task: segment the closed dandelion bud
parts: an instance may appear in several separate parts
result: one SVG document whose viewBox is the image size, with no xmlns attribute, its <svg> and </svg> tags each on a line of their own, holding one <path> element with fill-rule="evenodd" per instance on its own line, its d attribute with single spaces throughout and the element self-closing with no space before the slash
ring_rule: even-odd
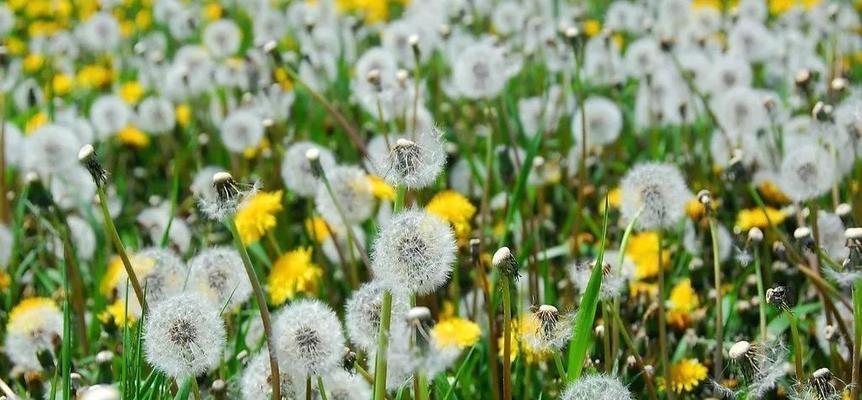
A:
<svg viewBox="0 0 862 400">
<path fill-rule="evenodd" d="M 320 178 L 324 173 L 322 165 L 320 161 L 320 153 L 319 149 L 312 147 L 305 152 L 305 156 L 308 163 L 310 167 L 311 174 L 316 178 Z"/>
<path fill-rule="evenodd" d="M 410 34 L 407 39 L 408 43 L 412 50 L 415 57 L 418 59 L 420 55 L 420 49 L 419 44 L 420 38 L 418 34 Z"/>
<path fill-rule="evenodd" d="M 366 79 L 368 83 L 375 87 L 378 92 L 382 91 L 381 84 L 381 78 L 380 73 L 381 75 L 380 69 L 374 68 L 368 71 L 366 75 Z"/>
<path fill-rule="evenodd" d="M 623 383 L 615 375 L 595 374 L 593 375 L 586 375 L 571 383 L 560 396 L 560 400 L 582 400 L 586 399 L 593 400 L 633 400 L 632 395 Z"/>
<path fill-rule="evenodd" d="M 429 333 L 433 325 L 433 321 L 430 310 L 426 307 L 420 307 L 412 307 L 406 315 L 406 320 L 408 325 L 411 329 L 411 343 L 420 349 L 420 351 L 424 353 L 428 348 L 430 337 Z"/>
<path fill-rule="evenodd" d="M 478 266 L 481 261 L 480 245 L 481 241 L 477 238 L 472 238 L 469 243 L 470 247 L 471 265 Z"/>
<path fill-rule="evenodd" d="M 421 295 L 433 292 L 447 281 L 455 259 L 456 245 L 453 232 L 449 225 L 438 218 L 424 211 L 413 209 L 396 214 L 382 230 L 373 245 L 372 258 L 372 269 L 375 279 L 380 280 L 383 285 L 394 292 L 415 292 Z"/>
<path fill-rule="evenodd" d="M 220 312 L 220 308 L 199 294 L 185 293 L 175 296 L 154 305 L 146 321 L 144 341 L 144 349 L 147 361 L 165 374 L 179 380 L 205 373 L 218 365 L 225 345 L 225 327 Z"/>
<path fill-rule="evenodd" d="M 748 231 L 748 238 L 749 242 L 754 243 L 758 243 L 762 241 L 763 239 L 763 231 L 756 227 L 753 228 Z"/>
<path fill-rule="evenodd" d="M 89 144 L 82 146 L 78 154 L 79 162 L 85 167 L 91 176 L 97 187 L 103 187 L 107 182 L 107 172 L 98 160 L 93 146 Z"/>
<path fill-rule="evenodd" d="M 777 286 L 773 288 L 767 289 L 766 294 L 766 299 L 768 304 L 772 305 L 781 310 L 788 310 L 790 306 L 789 301 L 789 297 L 788 288 L 781 286 Z"/>
<path fill-rule="evenodd" d="M 793 234 L 794 238 L 799 242 L 801 247 L 808 250 L 813 250 L 815 246 L 814 238 L 809 227 L 800 227 L 795 230 Z"/>
<path fill-rule="evenodd" d="M 502 247 L 494 253 L 492 260 L 492 267 L 498 269 L 503 276 L 509 279 L 516 280 L 520 277 L 517 261 L 508 247 Z"/>
<path fill-rule="evenodd" d="M 392 185 L 402 186 L 412 189 L 421 189 L 433 183 L 442 170 L 446 160 L 442 137 L 442 132 L 435 128 L 417 133 L 416 142 L 400 137 L 390 149 L 389 154 L 380 165 L 375 166 L 379 175 Z"/>
<path fill-rule="evenodd" d="M 321 375 L 339 367 L 345 345 L 341 324 L 336 315 L 328 306 L 318 300 L 299 300 L 284 308 L 277 317 L 274 326 L 275 340 L 280 360 L 289 360 L 300 373 L 306 375 Z"/>
<path fill-rule="evenodd" d="M 832 382 L 833 378 L 833 375 L 829 369 L 825 368 L 820 368 L 813 373 L 810 379 L 810 383 L 820 400 L 829 400 L 837 397 L 838 393 Z"/>
<path fill-rule="evenodd" d="M 825 103 L 819 100 L 812 109 L 812 117 L 818 121 L 823 122 L 828 122 L 832 121 L 833 117 L 833 106 Z"/>
<path fill-rule="evenodd" d="M 407 83 L 409 78 L 409 74 L 407 70 L 403 69 L 399 69 L 396 73 L 396 79 L 401 86 L 404 87 Z"/>
<path fill-rule="evenodd" d="M 846 203 L 842 203 L 837 206 L 834 213 L 843 219 L 848 216 L 852 213 L 852 207 L 850 204 Z"/>
</svg>

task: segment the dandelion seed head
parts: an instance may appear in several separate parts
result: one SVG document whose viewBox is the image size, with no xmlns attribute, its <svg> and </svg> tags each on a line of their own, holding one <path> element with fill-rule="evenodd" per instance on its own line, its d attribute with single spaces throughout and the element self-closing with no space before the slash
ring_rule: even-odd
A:
<svg viewBox="0 0 862 400">
<path fill-rule="evenodd" d="M 833 157 L 818 144 L 802 144 L 786 153 L 780 168 L 779 189 L 794 201 L 801 202 L 815 198 L 830 191 L 835 180 L 835 162 Z"/>
<path fill-rule="evenodd" d="M 634 262 L 629 256 L 624 256 L 622 265 L 618 265 L 620 253 L 618 250 L 606 250 L 603 259 L 603 277 L 600 292 L 600 298 L 604 300 L 620 297 L 628 282 L 634 275 L 636 267 Z M 584 293 L 588 285 L 591 276 L 592 270 L 595 265 L 595 260 L 588 262 L 576 262 L 571 265 L 568 270 L 568 276 L 580 293 Z"/>
<path fill-rule="evenodd" d="M 375 200 L 366 173 L 359 168 L 352 166 L 336 166 L 324 172 L 333 192 L 331 194 L 324 184 L 318 185 L 315 197 L 315 208 L 330 226 L 341 227 L 362 222 L 371 216 L 374 210 Z M 339 211 L 338 207 L 343 210 L 343 217 Z"/>
<path fill-rule="evenodd" d="M 412 189 L 421 189 L 433 183 L 444 167 L 446 159 L 446 155 L 442 138 L 442 132 L 435 128 L 428 131 L 423 131 L 418 134 L 415 142 L 404 138 L 398 138 L 391 147 L 389 153 L 384 162 L 376 166 L 377 174 L 385 179 L 389 183 L 395 186 L 402 186 Z"/>
<path fill-rule="evenodd" d="M 261 118 L 254 112 L 249 110 L 239 109 L 230 113 L 221 124 L 220 136 L 225 147 L 232 153 L 241 153 L 247 149 L 257 147 L 264 136 L 264 129 Z"/>
<path fill-rule="evenodd" d="M 96 99 L 90 109 L 90 120 L 99 138 L 105 138 L 118 132 L 131 122 L 133 113 L 126 102 L 116 95 L 103 95 Z"/>
<path fill-rule="evenodd" d="M 41 297 L 33 297 L 22 300 L 9 312 L 3 351 L 14 365 L 26 370 L 41 371 L 43 366 L 39 358 L 39 353 L 47 351 L 51 356 L 58 349 L 63 336 L 63 315 L 60 309 L 53 300 Z"/>
<path fill-rule="evenodd" d="M 166 230 L 168 230 L 168 239 L 170 244 L 173 245 L 178 252 L 184 254 L 190 246 L 192 234 L 187 222 L 178 216 L 172 217 L 170 214 L 170 203 L 164 202 L 154 207 L 149 207 L 141 211 L 136 218 L 136 221 L 143 230 L 148 233 L 152 243 L 159 244 L 164 236 Z"/>
<path fill-rule="evenodd" d="M 227 57 L 233 55 L 239 50 L 241 42 L 242 34 L 236 23 L 229 19 L 221 19 L 206 26 L 203 33 L 203 43 L 212 54 L 217 57 Z"/>
<path fill-rule="evenodd" d="M 24 170 L 35 172 L 40 176 L 44 178 L 61 173 L 75 165 L 78 161 L 76 155 L 81 145 L 79 140 L 70 129 L 60 125 L 52 124 L 45 124 L 36 129 L 24 139 L 22 162 Z"/>
<path fill-rule="evenodd" d="M 334 312 L 322 302 L 315 300 L 298 300 L 281 310 L 274 323 L 274 332 L 279 358 L 293 360 L 294 365 L 300 373 L 311 375 L 321 375 L 339 367 L 344 352 L 345 342 L 341 324 Z"/>
<path fill-rule="evenodd" d="M 251 358 L 243 371 L 239 382 L 241 394 L 243 400 L 253 400 L 268 399 L 272 397 L 272 374 L 268 351 L 265 347 Z M 304 384 L 300 391 L 299 382 L 304 380 L 297 371 L 294 371 L 289 363 L 285 362 L 279 362 L 280 388 L 282 398 L 291 399 L 297 398 L 304 393 Z"/>
<path fill-rule="evenodd" d="M 379 281 L 372 281 L 363 285 L 355 291 L 345 305 L 345 323 L 348 336 L 351 342 L 364 351 L 369 352 L 373 351 L 377 345 L 382 305 L 382 299 L 384 287 Z M 396 316 L 406 315 L 409 306 L 404 295 L 398 292 L 393 293 L 391 315 Z M 392 318 L 390 322 L 397 325 L 403 324 L 403 320 L 399 318 Z"/>
<path fill-rule="evenodd" d="M 585 399 L 600 400 L 632 400 L 633 398 L 631 393 L 616 376 L 600 374 L 584 376 L 570 384 L 565 390 L 561 396 L 561 400 L 581 400 Z"/>
<path fill-rule="evenodd" d="M 149 305 L 153 305 L 179 294 L 183 289 L 188 270 L 184 262 L 172 251 L 160 248 L 149 247 L 130 255 L 130 261 L 133 269 L 139 280 Z M 134 291 L 128 285 L 128 276 L 124 268 L 119 273 L 116 288 L 118 294 L 121 298 L 129 301 L 129 311 L 137 317 L 140 317 L 140 305 Z"/>
<path fill-rule="evenodd" d="M 191 376 L 197 376 L 208 371 L 217 366 L 221 358 L 226 336 L 224 324 L 217 306 L 198 293 L 182 293 L 153 305 L 145 326 L 144 349 L 147 361 L 161 371 L 178 380 Z"/>
<path fill-rule="evenodd" d="M 583 128 L 586 127 L 586 140 L 588 146 L 602 146 L 612 143 L 618 138 L 623 127 L 623 118 L 622 113 L 616 103 L 607 98 L 599 96 L 591 96 L 584 103 L 584 110 L 586 110 L 586 121 L 582 121 L 584 114 L 582 110 L 578 109 L 572 119 L 571 127 L 573 136 L 576 141 L 581 141 L 583 136 Z"/>
<path fill-rule="evenodd" d="M 396 214 L 382 229 L 379 236 L 373 244 L 372 259 L 372 268 L 375 278 L 390 290 L 415 292 L 420 295 L 431 293 L 447 281 L 455 259 L 456 246 L 453 232 L 449 225 L 438 218 L 423 211 L 412 209 Z"/>
<path fill-rule="evenodd" d="M 629 170 L 622 180 L 620 185 L 621 193 L 620 209 L 624 220 L 631 221 L 637 216 L 637 225 L 640 229 L 649 230 L 673 227 L 684 215 L 685 205 L 690 197 L 688 188 L 682 176 L 677 167 L 671 164 L 653 163 L 647 163 L 638 165 Z"/>
<path fill-rule="evenodd" d="M 573 320 L 571 316 L 566 314 L 561 314 L 555 306 L 543 304 L 526 316 L 528 322 L 521 324 L 522 328 L 527 327 L 531 329 L 524 329 L 520 333 L 521 337 L 531 349 L 540 352 L 545 352 L 558 350 L 567 344 L 572 335 Z"/>
<path fill-rule="evenodd" d="M 324 386 L 327 393 L 327 398 L 334 400 L 365 400 L 372 397 L 372 387 L 360 375 L 352 374 L 343 370 L 339 369 L 331 372 L 324 378 Z M 314 393 L 319 396 L 315 398 L 321 398 L 318 393 Z"/>
<path fill-rule="evenodd" d="M 313 155 L 316 151 L 317 160 L 324 171 L 328 171 L 335 167 L 336 163 L 331 151 L 313 142 L 296 142 L 287 149 L 281 167 L 281 175 L 287 188 L 301 196 L 306 197 L 310 197 L 314 196 L 318 188 L 318 179 L 314 172 L 309 155 Z"/>
<path fill-rule="evenodd" d="M 453 68 L 452 78 L 454 86 L 462 96 L 473 99 L 484 98 L 491 98 L 499 94 L 504 87 L 507 80 L 505 62 L 502 50 L 484 42 L 480 42 L 468 46 L 461 51 L 460 55 L 455 58 Z"/>
<path fill-rule="evenodd" d="M 189 274 L 187 287 L 200 293 L 217 305 L 229 311 L 246 302 L 251 295 L 252 287 L 246 275 L 241 257 L 237 251 L 228 247 L 214 247 L 203 250 L 189 261 Z"/>
<path fill-rule="evenodd" d="M 148 133 L 156 135 L 169 133 L 176 127 L 176 113 L 172 103 L 168 99 L 153 96 L 145 98 L 138 106 L 137 115 L 137 123 L 140 128 Z"/>
</svg>

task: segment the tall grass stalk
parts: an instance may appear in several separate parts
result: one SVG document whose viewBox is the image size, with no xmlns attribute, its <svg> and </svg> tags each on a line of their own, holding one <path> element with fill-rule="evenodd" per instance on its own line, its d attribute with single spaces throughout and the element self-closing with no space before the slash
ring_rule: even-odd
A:
<svg viewBox="0 0 862 400">
<path fill-rule="evenodd" d="M 666 292 L 664 271 L 662 253 L 663 233 L 658 231 L 658 294 L 658 319 L 659 341 L 659 350 L 665 382 L 671 382 L 670 368 L 667 347 L 667 335 L 665 301 Z M 675 396 L 673 390 L 667 390 L 667 395 L 669 400 L 674 400 Z"/>
<path fill-rule="evenodd" d="M 148 313 L 148 305 L 142 288 L 139 280 L 132 266 L 128 255 L 111 216 L 108 206 L 108 201 L 104 189 L 101 185 L 97 185 L 97 194 L 100 207 L 102 212 L 104 225 L 110 236 L 116 250 L 119 255 L 135 294 L 142 309 L 142 314 Z"/>
<path fill-rule="evenodd" d="M 714 284 L 716 293 L 715 306 L 715 323 L 716 347 L 714 353 L 713 376 L 716 381 L 720 380 L 723 367 L 723 353 L 724 337 L 722 303 L 721 272 L 716 223 L 714 218 L 710 216 L 708 219 L 713 255 L 713 264 Z M 659 268 L 661 271 L 661 264 Z"/>
</svg>

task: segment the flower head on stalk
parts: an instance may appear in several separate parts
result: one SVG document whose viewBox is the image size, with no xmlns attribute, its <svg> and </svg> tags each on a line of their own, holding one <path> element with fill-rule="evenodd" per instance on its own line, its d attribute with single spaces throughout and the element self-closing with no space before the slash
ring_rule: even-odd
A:
<svg viewBox="0 0 862 400">
<path fill-rule="evenodd" d="M 201 209 L 208 218 L 215 220 L 222 220 L 228 217 L 235 215 L 240 208 L 244 205 L 247 200 L 259 190 L 260 184 L 256 182 L 250 185 L 238 183 L 229 172 L 218 172 L 213 175 L 212 183 L 215 190 L 215 198 L 201 197 L 199 202 Z"/>
</svg>

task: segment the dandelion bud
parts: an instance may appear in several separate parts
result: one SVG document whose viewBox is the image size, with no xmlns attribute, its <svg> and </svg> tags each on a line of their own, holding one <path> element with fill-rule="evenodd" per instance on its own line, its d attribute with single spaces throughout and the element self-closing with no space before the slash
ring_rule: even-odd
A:
<svg viewBox="0 0 862 400">
<path fill-rule="evenodd" d="M 789 309 L 789 294 L 787 288 L 782 286 L 777 286 L 773 288 L 767 289 L 766 293 L 766 297 L 767 303 L 776 307 L 782 310 L 786 310 Z"/>
<path fill-rule="evenodd" d="M 347 371 L 352 372 L 354 371 L 357 359 L 357 354 L 349 349 L 350 348 L 345 348 L 345 354 L 342 360 L 342 368 Z"/>
<path fill-rule="evenodd" d="M 470 247 L 471 262 L 474 266 L 478 266 L 480 261 L 481 256 L 480 249 L 480 240 L 477 238 L 472 238 L 469 243 Z"/>
<path fill-rule="evenodd" d="M 832 399 L 837 397 L 837 390 L 832 382 L 834 376 L 828 368 L 820 368 L 813 373 L 810 379 L 810 383 L 817 395 L 819 399 L 824 400 Z"/>
<path fill-rule="evenodd" d="M 502 275 L 510 279 L 517 280 L 520 276 L 517 261 L 508 247 L 502 247 L 494 253 L 492 260 L 492 267 L 499 269 Z"/>
<path fill-rule="evenodd" d="M 605 332 L 605 328 L 604 325 L 598 325 L 594 328 L 594 332 L 597 337 L 603 337 Z"/>
<path fill-rule="evenodd" d="M 107 182 L 107 172 L 98 160 L 93 145 L 87 144 L 81 148 L 78 154 L 78 158 L 90 174 L 97 187 L 103 187 Z"/>
<path fill-rule="evenodd" d="M 862 228 L 856 227 L 852 228 L 845 229 L 846 246 L 849 250 L 849 252 L 843 263 L 843 268 L 846 270 L 857 270 L 862 269 Z"/>
<path fill-rule="evenodd" d="M 794 238 L 799 242 L 802 247 L 809 250 L 814 249 L 815 244 L 813 236 L 810 228 L 806 227 L 800 227 L 795 230 L 793 234 Z"/>
<path fill-rule="evenodd" d="M 832 120 L 833 106 L 825 103 L 819 100 L 814 106 L 812 110 L 812 118 L 822 122 L 827 122 Z"/>
<path fill-rule="evenodd" d="M 632 395 L 624 384 L 616 377 L 612 375 L 598 374 L 586 375 L 575 381 L 567 387 L 560 397 L 560 400 L 581 400 L 585 399 L 596 400 L 633 400 Z"/>
<path fill-rule="evenodd" d="M 221 379 L 217 379 L 211 384 L 210 391 L 216 399 L 224 399 L 226 394 L 227 388 L 227 383 Z"/>
<path fill-rule="evenodd" d="M 78 393 L 77 400 L 119 400 L 121 397 L 120 392 L 116 386 L 108 384 L 100 384 L 96 385 L 90 386 Z"/>
<path fill-rule="evenodd" d="M 310 167 L 312 175 L 316 178 L 323 176 L 323 168 L 320 161 L 320 153 L 319 149 L 315 147 L 311 147 L 304 153 Z"/>
<path fill-rule="evenodd" d="M 366 76 L 366 80 L 372 85 L 376 87 L 378 91 L 380 90 L 381 78 L 380 74 L 380 70 L 376 68 L 369 70 Z"/>
<path fill-rule="evenodd" d="M 807 69 L 800 69 L 795 75 L 794 80 L 797 87 L 803 90 L 807 91 L 810 82 L 812 77 L 811 72 Z"/>
<path fill-rule="evenodd" d="M 758 243 L 762 241 L 764 237 L 762 230 L 756 227 L 753 228 L 748 231 L 748 239 L 749 241 L 754 243 Z"/>
<path fill-rule="evenodd" d="M 411 48 L 414 54 L 414 56 L 418 58 L 420 54 L 419 42 L 420 38 L 418 34 L 413 34 L 409 35 L 407 40 L 409 45 Z"/>
<path fill-rule="evenodd" d="M 830 89 L 835 92 L 839 93 L 845 91 L 849 86 L 849 81 L 845 78 L 841 77 L 837 77 L 830 82 Z"/>
</svg>

